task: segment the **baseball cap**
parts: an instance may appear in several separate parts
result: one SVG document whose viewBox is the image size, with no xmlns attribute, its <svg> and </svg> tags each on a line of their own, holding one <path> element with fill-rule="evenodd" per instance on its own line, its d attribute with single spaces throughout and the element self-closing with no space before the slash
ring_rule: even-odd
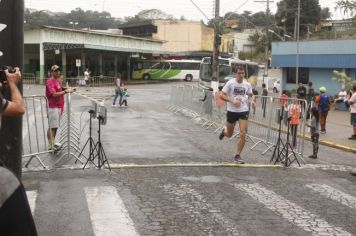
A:
<svg viewBox="0 0 356 236">
<path fill-rule="evenodd" d="M 321 92 L 326 92 L 326 88 L 323 86 L 324 87 L 320 87 L 319 90 Z"/>
<path fill-rule="evenodd" d="M 51 70 L 52 72 L 58 70 L 60 70 L 60 67 L 57 65 L 53 65 L 51 68 Z"/>
</svg>

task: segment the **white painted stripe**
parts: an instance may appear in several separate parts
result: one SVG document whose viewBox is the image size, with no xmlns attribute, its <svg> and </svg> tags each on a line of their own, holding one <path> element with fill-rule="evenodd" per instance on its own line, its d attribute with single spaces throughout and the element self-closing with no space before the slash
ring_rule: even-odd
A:
<svg viewBox="0 0 356 236">
<path fill-rule="evenodd" d="M 186 214 L 192 217 L 199 219 L 199 221 L 206 221 L 206 219 L 201 215 L 200 210 L 208 211 L 210 217 L 212 216 L 215 222 L 219 223 L 226 231 L 228 235 L 241 235 L 238 231 L 235 226 L 235 222 L 231 221 L 230 219 L 226 218 L 220 213 L 220 209 L 216 208 L 212 205 L 207 202 L 200 193 L 193 189 L 190 185 L 186 184 L 182 184 L 178 186 L 174 185 L 164 185 L 163 187 L 165 192 L 169 194 L 175 194 L 175 202 L 177 203 L 178 207 L 183 208 Z M 214 235 L 214 229 L 209 225 L 208 221 L 206 226 L 205 231 L 208 235 Z"/>
<path fill-rule="evenodd" d="M 84 188 L 89 210 L 93 229 L 95 236 L 109 236 L 117 236 L 123 235 L 127 236 L 134 236 L 139 234 L 135 230 L 134 225 L 132 220 L 129 216 L 128 212 L 122 200 L 117 192 L 116 188 L 109 186 L 104 187 L 88 187 Z"/>
<path fill-rule="evenodd" d="M 34 215 L 35 207 L 36 207 L 37 191 L 33 190 L 35 191 L 26 191 L 26 193 L 31 210 L 33 216 Z"/>
<path fill-rule="evenodd" d="M 356 197 L 336 189 L 324 184 L 320 185 L 321 184 L 309 184 L 305 186 L 309 188 L 312 190 L 321 194 L 321 195 L 338 202 L 346 206 L 351 208 L 356 209 Z"/>
<path fill-rule="evenodd" d="M 351 233 L 344 231 L 341 227 L 336 227 L 330 224 L 316 215 L 307 210 L 267 189 L 258 184 L 234 184 L 235 188 L 242 190 L 247 192 L 249 196 L 258 201 L 274 212 L 293 224 L 296 225 L 304 230 L 312 233 L 312 235 L 352 235 Z"/>
</svg>

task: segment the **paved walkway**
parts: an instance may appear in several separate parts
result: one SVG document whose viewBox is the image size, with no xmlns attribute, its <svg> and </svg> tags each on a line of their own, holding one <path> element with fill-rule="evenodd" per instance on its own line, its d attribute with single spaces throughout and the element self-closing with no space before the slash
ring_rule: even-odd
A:
<svg viewBox="0 0 356 236">
<path fill-rule="evenodd" d="M 343 111 L 335 110 L 333 107 L 329 112 L 326 123 L 326 128 L 327 132 L 324 134 L 320 134 L 320 144 L 329 146 L 356 153 L 356 140 L 351 140 L 347 139 L 352 135 L 352 127 L 350 124 L 350 111 Z"/>
</svg>

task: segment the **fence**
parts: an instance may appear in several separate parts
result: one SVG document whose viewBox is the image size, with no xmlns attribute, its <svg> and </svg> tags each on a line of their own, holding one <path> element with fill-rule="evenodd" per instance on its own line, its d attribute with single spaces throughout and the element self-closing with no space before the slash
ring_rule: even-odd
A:
<svg viewBox="0 0 356 236">
<path fill-rule="evenodd" d="M 80 134 L 79 129 L 71 109 L 71 98 L 70 94 L 67 94 L 66 99 L 66 111 L 62 116 L 59 129 L 58 129 L 56 137 L 56 142 L 59 148 L 55 149 L 49 148 L 48 145 L 47 132 L 51 132 L 51 129 L 48 129 L 49 125 L 48 116 L 48 102 L 45 96 L 36 95 L 24 97 L 25 105 L 25 113 L 23 119 L 23 156 L 24 167 L 34 169 L 32 170 L 45 169 L 49 169 L 69 161 L 72 157 L 83 164 L 83 160 L 76 156 L 76 153 L 80 152 Z"/>
<path fill-rule="evenodd" d="M 295 161 L 299 163 L 299 159 L 304 163 L 303 155 L 304 151 L 305 119 L 307 114 L 307 101 L 293 98 L 275 98 L 268 96 L 259 96 L 255 96 L 256 104 L 250 103 L 249 123 L 247 135 L 247 139 L 252 142 L 250 149 L 252 150 L 259 146 L 262 154 L 263 155 L 271 151 L 275 152 L 278 148 L 278 154 L 282 153 L 289 158 L 294 158 L 291 162 Z M 215 96 L 212 91 L 207 90 L 189 85 L 182 86 L 172 86 L 169 109 L 177 114 L 180 113 L 193 119 L 205 129 L 214 128 L 214 132 L 219 132 L 225 126 L 226 108 L 226 104 L 223 108 L 216 107 Z M 235 132 L 230 139 L 239 137 L 239 131 L 235 128 Z M 280 161 L 286 161 L 287 158 L 277 160 Z M 285 163 L 285 165 L 290 165 L 290 163 Z"/>
</svg>

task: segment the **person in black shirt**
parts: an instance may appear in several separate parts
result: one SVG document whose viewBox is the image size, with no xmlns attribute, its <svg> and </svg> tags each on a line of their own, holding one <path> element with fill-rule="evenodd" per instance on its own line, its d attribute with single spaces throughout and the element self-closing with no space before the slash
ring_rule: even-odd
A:
<svg viewBox="0 0 356 236">
<path fill-rule="evenodd" d="M 304 100 L 306 99 L 307 90 L 303 84 L 304 83 L 299 83 L 298 86 L 297 90 L 297 94 L 299 97 L 299 99 Z M 305 109 L 305 103 L 303 102 L 301 102 L 302 108 L 302 114 L 304 113 Z"/>
</svg>

